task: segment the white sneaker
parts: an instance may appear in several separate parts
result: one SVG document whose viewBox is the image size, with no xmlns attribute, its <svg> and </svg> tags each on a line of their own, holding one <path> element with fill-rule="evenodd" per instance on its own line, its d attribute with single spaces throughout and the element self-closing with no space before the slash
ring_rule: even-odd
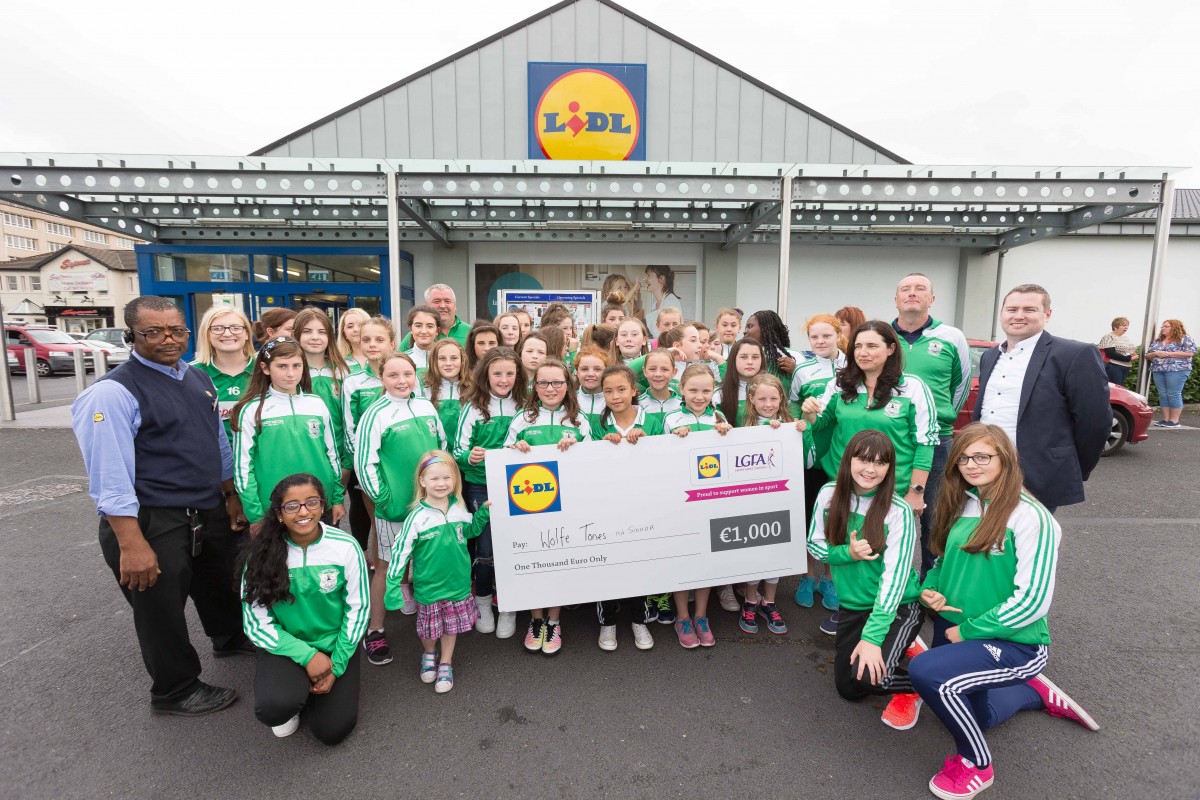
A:
<svg viewBox="0 0 1200 800">
<path fill-rule="evenodd" d="M 741 610 L 741 606 L 737 598 L 731 585 L 726 585 L 721 587 L 718 593 L 718 597 L 721 608 L 726 611 L 736 612 Z"/>
<path fill-rule="evenodd" d="M 300 722 L 300 716 L 298 713 L 282 725 L 272 726 L 271 730 L 274 735 L 279 738 L 285 738 L 295 733 L 298 729 Z"/>
<path fill-rule="evenodd" d="M 615 651 L 618 646 L 616 632 L 616 626 L 612 625 L 601 626 L 598 642 L 599 647 L 603 650 L 608 651 Z"/>
<path fill-rule="evenodd" d="M 415 615 L 417 612 L 417 605 L 413 593 L 412 585 L 408 583 L 402 583 L 400 588 L 403 596 L 403 604 L 400 612 L 405 615 Z"/>
<path fill-rule="evenodd" d="M 516 612 L 500 612 L 495 630 L 497 638 L 505 639 L 510 638 L 515 635 L 516 629 Z"/>
<path fill-rule="evenodd" d="M 654 640 L 646 624 L 633 623 L 632 627 L 635 645 L 639 650 L 650 650 L 654 645 Z"/>
<path fill-rule="evenodd" d="M 475 599 L 480 613 L 480 617 L 475 624 L 475 630 L 480 633 L 493 633 L 496 629 L 496 623 L 492 608 L 492 595 L 485 596 L 476 596 Z"/>
</svg>

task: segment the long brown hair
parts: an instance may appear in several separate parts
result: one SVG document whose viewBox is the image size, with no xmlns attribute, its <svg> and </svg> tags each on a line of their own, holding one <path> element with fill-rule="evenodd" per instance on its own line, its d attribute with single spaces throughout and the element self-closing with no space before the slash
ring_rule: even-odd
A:
<svg viewBox="0 0 1200 800">
<path fill-rule="evenodd" d="M 475 348 L 478 337 L 483 334 L 494 334 L 498 346 L 504 346 L 502 333 L 493 325 L 485 321 L 477 324 L 470 330 L 466 344 L 464 369 L 472 369 L 481 357 L 475 356 Z"/>
<path fill-rule="evenodd" d="M 826 511 L 825 527 L 826 539 L 832 545 L 837 546 L 848 543 L 848 523 L 852 497 L 856 485 L 850 471 L 853 458 L 871 461 L 880 461 L 888 464 L 888 470 L 882 481 L 876 488 L 859 535 L 869 543 L 873 552 L 880 553 L 886 542 L 885 521 L 891 506 L 895 485 L 895 448 L 888 436 L 879 431 L 870 429 L 860 431 L 853 436 L 847 445 L 839 466 L 834 492 Z"/>
<path fill-rule="evenodd" d="M 961 549 L 968 553 L 990 552 L 992 548 L 1001 544 L 1005 537 L 1009 518 L 1019 504 L 1023 487 L 1023 476 L 1016 450 L 1006 432 L 998 426 L 975 422 L 962 429 L 955 437 L 947 458 L 946 468 L 934 511 L 930 540 L 930 550 L 937 556 L 944 555 L 949 531 L 961 514 L 967 499 L 966 491 L 970 486 L 957 466 L 958 460 L 973 445 L 980 442 L 988 443 L 995 449 L 1001 465 L 999 477 L 979 495 L 983 511 L 979 523 L 968 542 Z"/>
<path fill-rule="evenodd" d="M 501 346 L 486 352 L 472 371 L 470 384 L 465 391 L 459 391 L 465 405 L 469 404 L 481 412 L 485 422 L 491 419 L 489 406 L 492 395 L 488 378 L 488 372 L 493 362 L 505 360 L 513 362 L 516 368 L 515 382 L 510 394 L 516 406 L 521 407 L 525 404 L 528 380 L 516 352 L 512 348 Z"/>
<path fill-rule="evenodd" d="M 301 310 L 296 316 L 293 331 L 297 342 L 305 327 L 314 320 L 321 324 L 327 336 L 327 344 L 325 350 L 326 361 L 332 372 L 334 384 L 340 387 L 340 382 L 349 374 L 349 368 L 337 345 L 336 335 L 332 322 L 322 309 L 309 307 Z"/>
<path fill-rule="evenodd" d="M 741 350 L 747 347 L 753 347 L 758 349 L 761 357 L 759 374 L 763 373 L 767 368 L 765 352 L 760 342 L 754 339 L 743 338 L 738 340 L 732 345 L 726 361 L 726 373 L 719 386 L 721 394 L 720 409 L 727 420 L 734 420 L 736 424 L 741 376 L 737 373 L 736 364 L 736 359 Z"/>
<path fill-rule="evenodd" d="M 267 329 L 278 329 L 297 316 L 297 312 L 290 308 L 275 307 L 262 310 L 258 319 L 254 324 L 254 337 L 261 342 L 267 338 L 268 334 Z"/>
<path fill-rule="evenodd" d="M 638 389 L 636 377 L 632 369 L 622 363 L 607 366 L 601 375 L 601 387 L 603 387 L 604 380 L 614 375 L 622 378 L 628 382 L 632 388 L 631 395 L 631 407 L 636 408 L 638 404 Z M 613 413 L 606 403 L 600 417 L 601 427 L 607 427 L 609 423 L 614 417 Z"/>
<path fill-rule="evenodd" d="M 239 419 L 244 407 L 252 402 L 264 400 L 270 389 L 271 381 L 264 367 L 268 367 L 274 359 L 298 356 L 305 365 L 298 388 L 302 393 L 312 393 L 311 379 L 304 356 L 303 350 L 295 339 L 279 336 L 266 342 L 256 356 L 247 390 L 230 412 L 231 430 L 240 431 Z M 255 416 L 255 432 L 260 431 L 263 403 L 259 402 Z"/>
<path fill-rule="evenodd" d="M 857 327 L 852 334 L 848 347 L 846 366 L 837 373 L 837 384 L 846 403 L 853 403 L 857 398 L 859 384 L 865 384 L 865 374 L 854 357 L 854 347 L 860 335 L 867 332 L 874 332 L 881 337 L 885 345 L 891 345 L 893 350 L 887 359 L 877 380 L 874 395 L 868 398 L 867 409 L 878 409 L 884 407 L 892 398 L 901 379 L 903 363 L 903 357 L 898 337 L 890 324 L 877 320 L 870 320 Z"/>
<path fill-rule="evenodd" d="M 579 418 L 580 409 L 577 396 L 578 384 L 573 375 L 564 363 L 558 360 L 549 358 L 539 365 L 531 378 L 532 383 L 536 384 L 538 374 L 544 369 L 552 369 L 561 370 L 566 383 L 564 398 L 560 406 L 570 424 L 576 427 L 581 425 Z M 534 422 L 540 413 L 541 403 L 534 386 L 524 404 L 524 413 L 527 422 Z"/>
<path fill-rule="evenodd" d="M 426 398 L 430 400 L 436 408 L 439 404 L 439 397 L 442 381 L 446 379 L 440 372 L 437 362 L 437 357 L 440 350 L 449 347 L 457 347 L 460 353 L 461 365 L 457 382 L 459 387 L 459 398 L 463 397 L 468 391 L 471 384 L 471 372 L 466 349 L 455 339 L 448 337 L 434 343 L 429 352 L 427 359 L 427 370 L 422 380 L 425 390 Z"/>
</svg>

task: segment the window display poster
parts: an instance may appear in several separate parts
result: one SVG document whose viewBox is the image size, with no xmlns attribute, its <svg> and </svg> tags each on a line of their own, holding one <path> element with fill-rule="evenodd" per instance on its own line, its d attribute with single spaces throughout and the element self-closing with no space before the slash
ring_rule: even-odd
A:
<svg viewBox="0 0 1200 800">
<path fill-rule="evenodd" d="M 598 293 L 594 291 L 566 292 L 547 290 L 500 290 L 498 304 L 499 313 L 518 311 L 525 311 L 532 316 L 534 330 L 541 328 L 541 319 L 547 307 L 553 303 L 561 303 L 567 307 L 575 321 L 577 331 L 581 331 L 588 325 L 594 324 L 599 321 L 599 312 Z"/>
</svg>

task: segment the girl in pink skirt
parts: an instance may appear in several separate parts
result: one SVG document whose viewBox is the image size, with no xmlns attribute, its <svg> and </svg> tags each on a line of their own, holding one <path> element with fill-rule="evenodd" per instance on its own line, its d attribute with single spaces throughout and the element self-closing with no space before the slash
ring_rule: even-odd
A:
<svg viewBox="0 0 1200 800">
<path fill-rule="evenodd" d="M 467 548 L 467 540 L 478 536 L 488 522 L 491 502 L 485 502 L 473 516 L 462 501 L 461 476 L 452 456 L 443 450 L 431 450 L 419 457 L 416 473 L 415 502 L 393 547 L 393 560 L 388 564 L 387 581 L 389 602 L 399 596 L 399 584 L 411 559 L 413 590 L 418 607 L 416 629 L 424 647 L 419 676 L 424 683 L 434 683 L 436 693 L 448 693 L 454 685 L 452 661 L 457 635 L 471 630 L 479 616 L 477 604 L 471 594 L 471 561 Z"/>
</svg>

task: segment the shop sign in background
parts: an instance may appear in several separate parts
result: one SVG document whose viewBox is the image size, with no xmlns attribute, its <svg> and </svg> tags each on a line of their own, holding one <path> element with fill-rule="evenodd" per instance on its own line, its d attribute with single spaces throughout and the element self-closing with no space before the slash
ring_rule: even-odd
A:
<svg viewBox="0 0 1200 800">
<path fill-rule="evenodd" d="M 534 159 L 571 160 L 645 160 L 646 64 L 563 63 L 531 62 L 528 66 L 529 104 L 529 158 Z"/>
</svg>

